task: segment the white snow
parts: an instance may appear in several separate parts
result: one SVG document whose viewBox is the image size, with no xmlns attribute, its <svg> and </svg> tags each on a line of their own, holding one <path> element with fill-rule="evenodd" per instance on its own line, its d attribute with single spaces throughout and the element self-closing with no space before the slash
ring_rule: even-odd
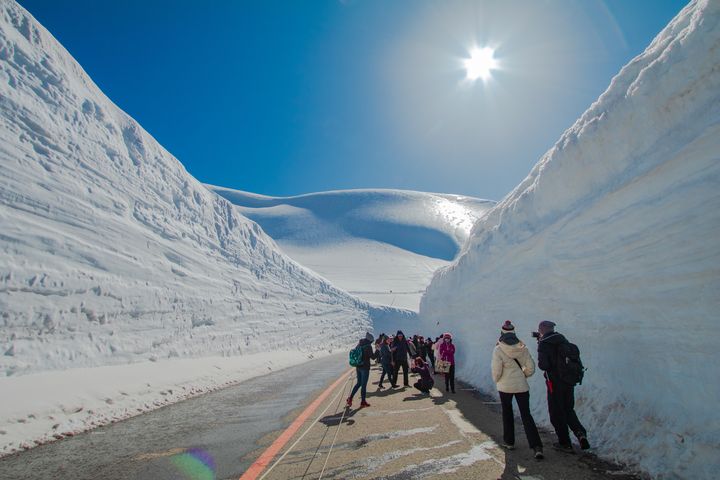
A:
<svg viewBox="0 0 720 480">
<path fill-rule="evenodd" d="M 98 412 L 74 427 L 81 428 L 115 417 L 114 410 L 100 409 L 92 399 L 113 398 L 104 385 L 78 381 L 79 372 L 88 372 L 88 379 L 107 371 L 91 368 L 118 366 L 113 374 L 127 391 L 150 383 L 163 389 L 180 384 L 196 389 L 246 377 L 244 373 L 231 370 L 209 380 L 200 359 L 196 369 L 172 358 L 226 357 L 275 352 L 284 363 L 304 361 L 306 354 L 287 355 L 279 351 L 321 352 L 348 347 L 372 325 L 372 316 L 394 315 L 392 310 L 374 307 L 338 289 L 286 257 L 258 225 L 242 216 L 230 203 L 211 192 L 187 173 L 180 163 L 103 94 L 71 56 L 30 14 L 12 0 L 0 0 L 0 375 L 3 379 L 0 407 L 0 455 L 52 433 L 41 428 L 8 428 L 12 421 L 34 415 L 34 425 L 49 426 L 48 417 L 65 418 L 47 396 L 66 402 L 67 386 L 85 408 Z M 152 405 L 160 390 L 152 388 L 132 400 Z M 43 379 L 36 391 L 29 387 L 30 379 Z"/>
<path fill-rule="evenodd" d="M 258 223 L 278 244 L 287 255 L 331 281 L 335 285 L 370 302 L 417 311 L 421 296 L 436 270 L 453 260 L 468 237 L 473 224 L 493 206 L 494 202 L 465 196 L 386 189 L 333 191 L 289 197 L 270 197 L 209 185 L 210 189 L 239 206 L 242 213 Z"/>
<path fill-rule="evenodd" d="M 313 356 L 305 352 L 295 350 L 275 351 L 229 357 L 178 358 L 121 365 L 69 369 L 5 377 L 0 377 L 0 391 L 7 392 L 0 407 L 0 454 L 5 454 L 76 434 L 104 424 L 117 421 L 185 399 L 221 388 L 302 362 Z"/>
<path fill-rule="evenodd" d="M 513 319 L 523 341 L 532 342 L 530 333 L 543 318 L 557 322 L 559 331 L 579 345 L 588 370 L 584 384 L 576 388 L 577 411 L 600 455 L 622 460 L 659 478 L 714 478 L 720 468 L 720 416 L 716 404 L 720 391 L 717 369 L 720 358 L 720 152 L 720 1 L 692 1 L 657 37 L 646 51 L 621 70 L 608 89 L 540 160 L 527 178 L 476 225 L 457 262 L 437 273 L 421 302 L 420 323 L 456 333 L 458 375 L 487 391 L 495 391 L 490 374 L 490 356 L 504 319 Z M 535 417 L 547 424 L 544 384 L 539 374 L 531 383 L 531 398 Z"/>
</svg>

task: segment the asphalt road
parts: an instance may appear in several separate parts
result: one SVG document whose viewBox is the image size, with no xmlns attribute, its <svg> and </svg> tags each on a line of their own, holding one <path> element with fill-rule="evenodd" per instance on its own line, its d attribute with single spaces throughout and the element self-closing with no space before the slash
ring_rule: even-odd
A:
<svg viewBox="0 0 720 480">
<path fill-rule="evenodd" d="M 235 386 L 188 400 L 114 424 L 0 459 L 0 479 L 132 479 L 165 480 L 188 478 L 238 479 L 260 453 L 267 442 L 266 435 L 286 428 L 292 421 L 293 415 L 348 368 L 345 354 L 325 358 L 249 380 Z M 213 465 L 217 476 L 209 477 L 204 465 Z"/>
</svg>

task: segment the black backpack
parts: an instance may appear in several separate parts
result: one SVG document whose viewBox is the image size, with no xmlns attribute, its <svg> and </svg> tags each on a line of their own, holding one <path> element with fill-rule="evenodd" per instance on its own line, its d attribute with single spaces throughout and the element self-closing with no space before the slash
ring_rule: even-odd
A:
<svg viewBox="0 0 720 480">
<path fill-rule="evenodd" d="M 558 345 L 557 350 L 558 354 L 557 359 L 557 371 L 558 379 L 566 384 L 574 386 L 582 383 L 585 369 L 580 358 L 579 348 L 574 344 L 567 341 Z"/>
</svg>

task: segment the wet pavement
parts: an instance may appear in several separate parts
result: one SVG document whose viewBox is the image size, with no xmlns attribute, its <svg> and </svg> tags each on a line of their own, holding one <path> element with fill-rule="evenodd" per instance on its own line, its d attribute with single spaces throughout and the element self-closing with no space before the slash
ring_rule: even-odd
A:
<svg viewBox="0 0 720 480">
<path fill-rule="evenodd" d="M 346 354 L 339 354 L 252 379 L 232 387 L 187 400 L 123 421 L 0 459 L 0 479 L 134 479 L 163 480 L 193 478 L 238 479 L 271 439 L 271 434 L 288 427 L 296 413 L 348 369 Z"/>
</svg>

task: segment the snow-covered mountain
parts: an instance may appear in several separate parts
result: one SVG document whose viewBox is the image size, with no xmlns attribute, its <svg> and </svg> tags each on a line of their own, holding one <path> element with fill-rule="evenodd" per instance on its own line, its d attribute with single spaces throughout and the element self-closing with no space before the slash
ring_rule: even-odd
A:
<svg viewBox="0 0 720 480">
<path fill-rule="evenodd" d="M 291 258 L 321 274 L 335 285 L 371 302 L 414 310 L 418 309 L 420 298 L 435 271 L 455 258 L 477 219 L 493 206 L 494 202 L 463 196 L 395 190 L 355 190 L 326 192 L 281 198 L 264 196 L 220 187 L 207 187 L 239 206 L 242 213 L 258 223 Z"/>
<path fill-rule="evenodd" d="M 420 311 L 421 324 L 455 331 L 458 344 L 459 375 L 488 391 L 495 391 L 489 371 L 490 355 L 503 320 L 513 319 L 522 339 L 534 346 L 530 333 L 543 318 L 555 321 L 559 330 L 579 345 L 588 370 L 584 384 L 576 389 L 578 412 L 599 452 L 628 462 L 660 478 L 715 478 L 720 467 L 720 415 L 714 401 L 720 397 L 718 375 L 720 327 L 720 65 L 720 1 L 693 1 L 659 34 L 646 51 L 623 68 L 606 91 L 540 160 L 525 180 L 478 223 L 457 262 L 437 273 L 422 300 Z M 547 419 L 542 377 L 534 376 L 531 395 L 535 414 Z"/>
<path fill-rule="evenodd" d="M 12 0 L 0 0 L 0 372 L 5 407 L 10 399 L 23 408 L 13 381 L 21 375 L 74 368 L 166 361 L 175 357 L 227 356 L 282 350 L 319 352 L 346 347 L 371 327 L 372 313 L 387 314 L 338 289 L 285 256 L 257 224 L 242 216 L 231 203 L 211 192 L 187 173 L 183 166 L 132 119 L 106 97 L 71 56 L 30 14 Z"/>
</svg>

